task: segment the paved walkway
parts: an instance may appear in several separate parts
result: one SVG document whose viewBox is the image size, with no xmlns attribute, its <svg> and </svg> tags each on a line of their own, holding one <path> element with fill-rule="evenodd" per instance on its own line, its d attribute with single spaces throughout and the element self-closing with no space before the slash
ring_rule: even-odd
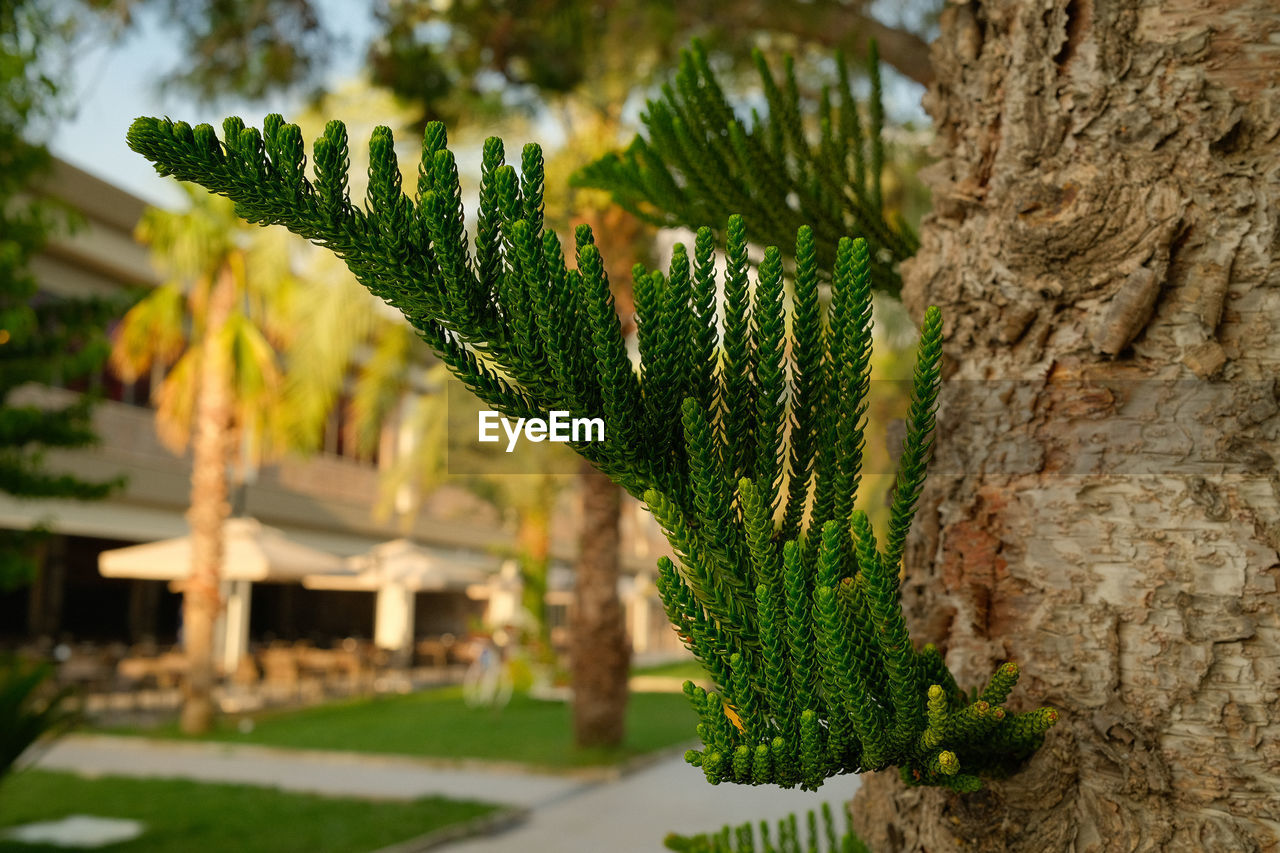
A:
<svg viewBox="0 0 1280 853">
<path fill-rule="evenodd" d="M 690 833 L 748 821 L 772 820 L 830 802 L 835 806 L 851 797 L 859 781 L 851 776 L 834 779 L 816 793 L 726 784 L 712 786 L 677 754 L 615 780 L 533 774 L 510 768 L 495 769 L 473 765 L 449 766 L 413 758 L 279 749 L 267 747 L 179 742 L 100 736 L 73 735 L 60 740 L 37 760 L 40 767 L 84 773 L 161 777 L 276 786 L 288 790 L 362 797 L 398 799 L 435 795 L 487 801 L 531 809 L 530 818 L 500 834 L 452 843 L 441 849 L 450 853 L 593 853 L 657 853 L 667 831 Z"/>
<path fill-rule="evenodd" d="M 784 818 L 788 813 L 820 808 L 822 801 L 830 802 L 838 815 L 840 803 L 851 798 L 858 785 L 857 777 L 842 777 L 830 781 L 816 793 L 728 784 L 709 785 L 701 771 L 686 764 L 681 756 L 675 756 L 613 782 L 599 784 L 534 810 L 527 820 L 498 835 L 458 842 L 443 848 L 448 853 L 653 853 L 665 850 L 661 840 L 670 831 L 688 834 L 718 829 L 721 825 Z"/>
<path fill-rule="evenodd" d="M 401 757 L 210 743 L 189 743 L 126 737 L 71 735 L 55 743 L 37 762 L 43 769 L 72 771 L 88 774 L 181 778 L 194 780 L 270 786 L 292 791 L 384 799 L 408 799 L 436 795 L 534 808 L 583 788 L 591 782 L 578 778 L 482 768 L 473 763 L 456 766 Z"/>
</svg>

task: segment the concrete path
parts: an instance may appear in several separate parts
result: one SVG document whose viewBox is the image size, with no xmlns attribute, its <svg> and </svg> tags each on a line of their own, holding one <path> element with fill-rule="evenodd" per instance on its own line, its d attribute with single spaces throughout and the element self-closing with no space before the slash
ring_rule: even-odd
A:
<svg viewBox="0 0 1280 853">
<path fill-rule="evenodd" d="M 619 780 L 592 786 L 535 809 L 527 820 L 498 835 L 457 842 L 441 849 L 452 853 L 661 853 L 663 836 L 672 831 L 688 834 L 718 829 L 722 825 L 784 818 L 788 813 L 820 808 L 823 801 L 830 802 L 843 828 L 841 804 L 851 798 L 858 786 L 858 777 L 837 777 L 816 793 L 728 784 L 708 785 L 701 771 L 686 764 L 681 756 L 674 756 Z"/>
<path fill-rule="evenodd" d="M 695 833 L 747 821 L 771 821 L 830 802 L 835 809 L 857 791 L 857 777 L 838 777 L 815 793 L 726 784 L 710 786 L 701 772 L 675 754 L 619 778 L 533 774 L 511 767 L 495 768 L 463 763 L 455 765 L 404 757 L 73 734 L 57 742 L 36 760 L 38 767 L 90 774 L 159 777 L 273 786 L 293 791 L 385 799 L 406 799 L 434 795 L 504 804 L 531 810 L 528 819 L 498 834 L 452 843 L 438 849 L 452 853 L 660 853 L 667 832 Z"/>
<path fill-rule="evenodd" d="M 42 769 L 72 771 L 80 774 L 180 778 L 202 781 L 272 786 L 291 791 L 384 799 L 410 799 L 433 795 L 534 808 L 592 784 L 583 778 L 535 774 L 505 768 L 498 770 L 479 767 L 475 762 L 452 765 L 403 757 L 209 743 L 189 743 L 129 737 L 70 735 L 58 741 L 36 761 Z"/>
</svg>

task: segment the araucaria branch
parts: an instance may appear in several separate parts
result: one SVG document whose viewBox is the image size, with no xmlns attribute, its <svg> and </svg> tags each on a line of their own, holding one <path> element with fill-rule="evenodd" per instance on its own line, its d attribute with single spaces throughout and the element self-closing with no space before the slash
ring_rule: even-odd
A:
<svg viewBox="0 0 1280 853">
<path fill-rule="evenodd" d="M 983 777 L 1010 773 L 1035 750 L 1057 715 L 1049 708 L 1016 715 L 1001 707 L 1018 676 L 1015 664 L 1003 664 L 982 691 L 959 690 L 936 648 L 913 648 L 900 605 L 901 558 L 932 445 L 942 337 L 941 315 L 932 307 L 924 317 L 909 414 L 886 540 L 878 543 L 864 514 L 852 510 L 860 478 L 871 349 L 871 261 L 865 240 L 844 238 L 837 244 L 829 310 L 821 309 L 813 231 L 803 226 L 797 233 L 794 307 L 787 322 L 781 253 L 767 249 L 751 286 L 743 221 L 728 219 L 723 311 L 719 311 L 711 231 L 699 231 L 692 258 L 679 247 L 667 273 L 634 270 L 640 358 L 638 371 L 630 360 L 600 256 L 588 227 L 576 231 L 576 269 L 568 267 L 558 238 L 543 227 L 541 151 L 526 145 L 519 172 L 504 163 L 501 142 L 485 144 L 475 251 L 466 235 L 455 161 L 438 122 L 426 127 L 414 199 L 404 195 L 390 129 L 378 128 L 371 139 L 368 197 L 361 207 L 347 193 L 348 148 L 345 127 L 333 121 L 313 147 L 314 179 L 306 177 L 301 131 L 273 114 L 260 132 L 228 118 L 221 142 L 212 127 L 142 117 L 130 129 L 128 143 L 165 173 L 231 197 L 246 220 L 283 226 L 340 254 L 365 287 L 401 311 L 441 359 L 484 401 L 510 417 L 543 417 L 559 409 L 607 423 L 604 442 L 574 444 L 577 450 L 650 507 L 678 556 L 660 561 L 659 587 L 669 618 L 719 686 L 713 693 L 687 683 L 705 749 L 687 755 L 711 780 L 815 788 L 832 775 L 898 766 L 906 782 L 973 791 Z"/>
</svg>

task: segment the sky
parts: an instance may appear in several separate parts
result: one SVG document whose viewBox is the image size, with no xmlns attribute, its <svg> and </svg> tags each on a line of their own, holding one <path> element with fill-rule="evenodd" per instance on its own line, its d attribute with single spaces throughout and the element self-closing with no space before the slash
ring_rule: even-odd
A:
<svg viewBox="0 0 1280 853">
<path fill-rule="evenodd" d="M 125 39 L 85 43 L 77 49 L 70 72 L 71 79 L 65 90 L 66 100 L 76 111 L 56 126 L 48 141 L 53 154 L 92 174 L 135 193 L 153 205 L 185 207 L 184 197 L 172 179 L 159 177 L 148 162 L 127 147 L 125 137 L 130 124 L 138 116 L 167 116 L 193 125 L 206 122 L 220 128 L 223 117 L 239 114 L 249 126 L 261 126 L 262 117 L 276 111 L 291 119 L 301 108 L 301 97 L 278 96 L 259 102 L 230 97 L 213 104 L 200 105 L 183 93 L 161 94 L 157 82 L 182 59 L 173 39 L 167 38 L 157 15 L 143 11 Z M 339 0 L 319 0 L 326 22 L 347 41 L 335 54 L 326 81 L 331 89 L 357 78 L 374 28 L 368 4 Z M 886 73 L 886 109 L 895 119 L 928 123 L 919 105 L 920 87 L 891 72 Z M 552 124 L 535 130 L 543 144 L 554 144 L 547 136 L 559 133 L 558 125 Z"/>
<path fill-rule="evenodd" d="M 53 154 L 158 206 L 184 206 L 184 198 L 174 181 L 157 175 L 150 163 L 128 148 L 124 140 L 131 122 L 138 116 L 166 116 L 195 125 L 204 121 L 220 128 L 223 117 L 239 114 L 251 126 L 261 126 L 262 117 L 276 111 L 288 117 L 299 109 L 302 99 L 280 96 L 258 102 L 229 97 L 214 104 L 199 105 L 189 96 L 180 93 L 160 94 L 157 81 L 181 60 L 180 50 L 171 38 L 167 38 L 155 14 L 143 12 L 125 39 L 86 44 L 75 54 L 65 95 L 76 112 L 57 126 L 48 141 Z M 339 0 L 321 0 L 326 20 L 335 21 L 350 43 L 337 52 L 327 78 L 333 83 L 357 78 L 373 25 L 365 4 Z"/>
</svg>

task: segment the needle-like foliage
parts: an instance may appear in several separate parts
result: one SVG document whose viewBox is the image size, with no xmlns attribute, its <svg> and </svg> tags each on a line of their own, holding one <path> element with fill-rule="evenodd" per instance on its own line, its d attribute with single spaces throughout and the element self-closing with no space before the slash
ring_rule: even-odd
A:
<svg viewBox="0 0 1280 853">
<path fill-rule="evenodd" d="M 677 853 L 869 853 L 868 849 L 853 831 L 851 824 L 844 832 L 838 832 L 830 806 L 823 802 L 820 814 L 812 810 L 807 812 L 803 824 L 794 813 L 778 820 L 772 829 L 767 821 L 760 820 L 757 831 L 750 822 L 733 827 L 726 825 L 719 832 L 686 836 L 673 833 L 664 838 L 664 846 Z"/>
<path fill-rule="evenodd" d="M 45 146 L 33 141 L 33 130 L 57 115 L 59 87 L 49 76 L 48 48 L 58 41 L 58 8 L 33 0 L 8 0 L 0 5 L 0 493 L 26 506 L 38 506 L 38 500 L 100 500 L 125 485 L 121 477 L 107 481 L 86 479 L 49 464 L 48 452 L 88 447 L 97 442 L 93 421 L 94 394 L 78 395 L 67 404 L 46 395 L 32 396 L 33 383 L 63 385 L 92 377 L 106 358 L 108 347 L 104 329 L 137 296 L 66 298 L 42 289 L 32 265 L 54 235 L 67 232 L 77 218 L 38 186 L 48 178 L 53 159 Z M 43 525 L 30 530 L 12 529 L 12 522 L 0 531 L 0 593 L 30 584 L 39 571 L 38 548 L 51 532 Z"/>
<path fill-rule="evenodd" d="M 872 86 L 863 123 L 843 55 L 836 56 L 837 77 L 832 86 L 824 86 L 817 104 L 817 134 L 805 134 L 802 121 L 803 105 L 792 59 L 788 57 L 779 80 L 758 50 L 754 57 L 768 106 L 763 115 L 755 110 L 750 124 L 739 118 L 711 68 L 704 47 L 697 41 L 682 56 L 677 74 L 658 99 L 649 101 L 641 119 L 647 136 L 637 136 L 624 152 L 609 154 L 578 172 L 575 184 L 607 190 L 618 204 L 645 220 L 661 226 L 694 226 L 725 222 L 731 213 L 741 213 L 757 242 L 776 245 L 786 251 L 793 236 L 802 225 L 812 225 L 818 263 L 830 270 L 840 238 L 849 233 L 863 234 L 870 248 L 872 287 L 894 295 L 902 287 L 895 265 L 914 254 L 919 244 L 915 233 L 900 217 L 886 212 L 882 187 L 885 158 L 881 80 L 875 43 L 869 47 L 867 72 Z"/>
<path fill-rule="evenodd" d="M 345 127 L 332 121 L 313 148 L 315 178 L 306 178 L 301 132 L 273 114 L 260 132 L 228 118 L 220 141 L 212 128 L 143 117 L 129 130 L 129 144 L 165 173 L 229 196 L 251 222 L 279 224 L 338 253 L 367 288 L 400 310 L 449 368 L 489 405 L 511 417 L 546 417 L 554 409 L 606 422 L 604 441 L 575 443 L 574 448 L 648 505 L 668 536 L 678 559 L 659 562 L 659 588 L 670 619 L 719 686 L 712 693 L 686 684 L 705 748 L 687 755 L 711 780 L 815 788 L 831 775 L 900 766 L 906 781 L 974 791 L 981 775 L 1006 774 L 1033 752 L 1056 715 L 1049 709 L 1014 715 L 1001 708 L 1018 670 L 1006 663 L 976 700 L 961 693 L 936 650 L 913 648 L 899 602 L 900 559 L 932 445 L 943 332 L 938 310 L 926 312 L 888 538 L 882 548 L 853 504 L 859 481 L 871 342 L 871 263 L 867 241 L 844 238 L 837 245 L 829 310 L 817 301 L 812 230 L 797 235 L 797 295 L 788 330 L 780 252 L 768 249 L 751 286 L 746 261 L 746 234 L 741 217 L 729 219 L 724 313 L 717 317 L 711 234 L 700 230 L 692 257 L 679 248 L 666 275 L 635 269 L 640 365 L 632 365 L 592 231 L 579 227 L 572 270 L 555 235 L 544 229 L 541 210 L 542 158 L 537 146 L 525 146 L 519 172 L 504 163 L 500 141 L 485 144 L 475 252 L 465 232 L 455 160 L 439 123 L 426 127 L 415 198 L 404 195 L 390 131 L 380 127 L 371 140 L 368 198 L 358 206 L 346 194 L 348 155 Z"/>
</svg>

